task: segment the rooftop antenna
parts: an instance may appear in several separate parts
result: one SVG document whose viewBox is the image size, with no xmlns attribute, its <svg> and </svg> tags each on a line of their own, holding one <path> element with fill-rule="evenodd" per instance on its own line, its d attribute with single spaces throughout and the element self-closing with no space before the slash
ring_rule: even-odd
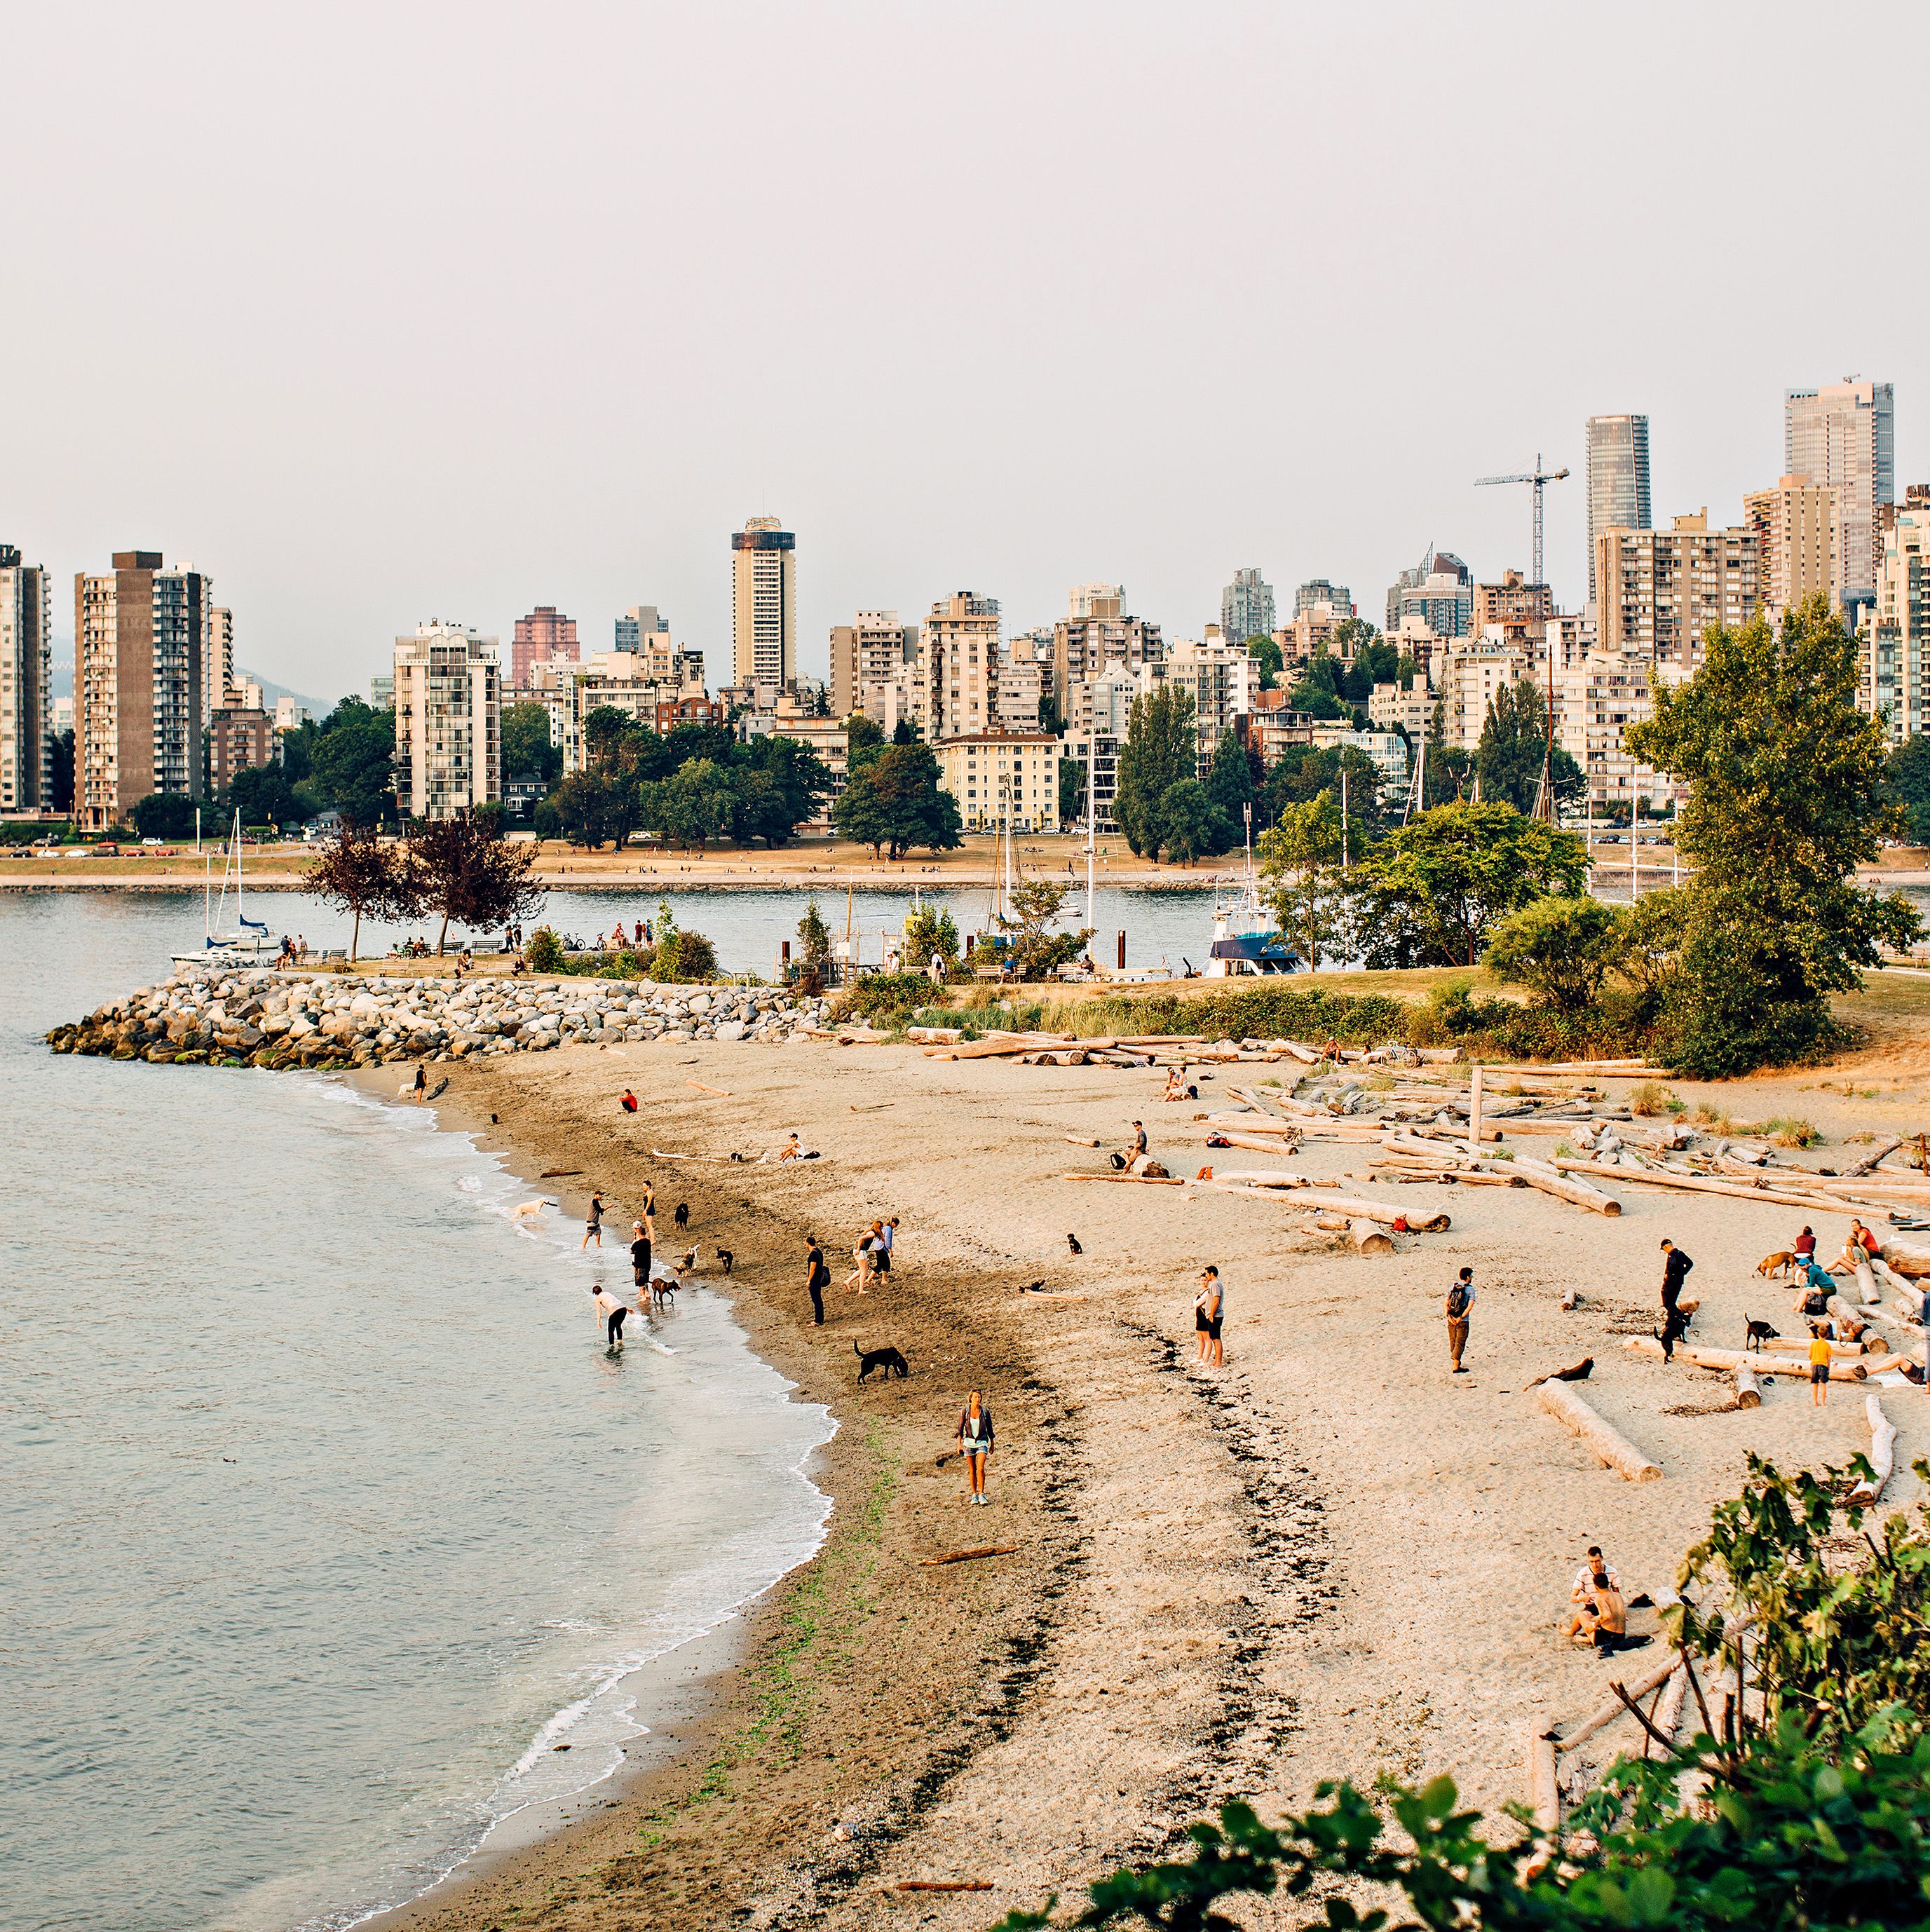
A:
<svg viewBox="0 0 1930 1932">
<path fill-rule="evenodd" d="M 1531 485 L 1532 503 L 1532 583 L 1544 584 L 1544 492 L 1546 484 L 1567 478 L 1571 472 L 1566 467 L 1551 472 L 1544 469 L 1541 455 L 1538 452 L 1533 470 L 1529 473 L 1490 476 L 1476 479 L 1476 487 L 1525 484 Z"/>
</svg>

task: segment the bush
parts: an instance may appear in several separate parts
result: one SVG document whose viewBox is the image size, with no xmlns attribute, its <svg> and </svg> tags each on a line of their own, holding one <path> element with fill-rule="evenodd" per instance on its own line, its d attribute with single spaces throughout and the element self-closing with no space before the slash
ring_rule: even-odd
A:
<svg viewBox="0 0 1930 1932">
<path fill-rule="evenodd" d="M 1595 1004 L 1605 976 L 1619 963 L 1624 946 L 1627 918 L 1622 909 L 1586 896 L 1549 896 L 1535 901 L 1499 920 L 1490 931 L 1484 962 L 1498 979 L 1526 986 L 1541 1004 L 1563 1015 L 1575 1015 Z"/>
<path fill-rule="evenodd" d="M 529 937 L 524 948 L 525 962 L 532 971 L 548 974 L 558 974 L 565 970 L 565 954 L 560 940 L 553 929 L 545 925 L 536 929 Z"/>
<path fill-rule="evenodd" d="M 1628 1097 L 1631 1112 L 1637 1116 L 1653 1117 L 1665 1113 L 1682 1112 L 1685 1104 L 1660 1082 L 1646 1080 L 1631 1089 Z"/>
</svg>

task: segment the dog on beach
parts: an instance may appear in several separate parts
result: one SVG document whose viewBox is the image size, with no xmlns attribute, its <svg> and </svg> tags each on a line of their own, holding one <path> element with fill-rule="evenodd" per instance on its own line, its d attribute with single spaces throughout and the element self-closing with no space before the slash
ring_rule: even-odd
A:
<svg viewBox="0 0 1930 1932">
<path fill-rule="evenodd" d="M 540 1220 L 545 1209 L 557 1208 L 560 1204 L 553 1198 L 539 1197 L 520 1204 L 512 1210 L 509 1217 L 512 1221 L 522 1222 Z"/>
<path fill-rule="evenodd" d="M 887 1381 L 895 1374 L 902 1379 L 908 1376 L 908 1366 L 899 1349 L 892 1346 L 866 1352 L 854 1341 L 854 1352 L 860 1361 L 857 1381 L 863 1382 L 874 1369 L 882 1369 L 884 1378 Z"/>
<path fill-rule="evenodd" d="M 687 1229 L 689 1222 L 689 1209 L 687 1203 L 680 1202 L 676 1206 L 674 1216 L 674 1224 L 679 1231 Z"/>
<path fill-rule="evenodd" d="M 699 1249 L 692 1246 L 672 1264 L 674 1275 L 680 1280 L 694 1272 Z"/>
<path fill-rule="evenodd" d="M 731 1274 L 734 1264 L 734 1251 L 720 1246 L 717 1249 L 716 1252 L 721 1272 L 727 1276 Z"/>
<path fill-rule="evenodd" d="M 678 1284 L 674 1276 L 653 1276 L 649 1284 L 653 1307 L 660 1311 L 673 1303 Z"/>
<path fill-rule="evenodd" d="M 1792 1250 L 1774 1252 L 1764 1258 L 1754 1270 L 1756 1276 L 1768 1280 L 1779 1274 L 1786 1280 L 1791 1277 L 1796 1258 Z"/>
<path fill-rule="evenodd" d="M 1070 1252 L 1075 1256 L 1083 1253 L 1083 1249 L 1076 1234 L 1069 1232 L 1067 1238 Z"/>
<path fill-rule="evenodd" d="M 1779 1339 L 1779 1333 L 1769 1322 L 1746 1317 L 1745 1352 L 1751 1348 L 1761 1353 L 1764 1342 L 1771 1339 Z"/>
</svg>

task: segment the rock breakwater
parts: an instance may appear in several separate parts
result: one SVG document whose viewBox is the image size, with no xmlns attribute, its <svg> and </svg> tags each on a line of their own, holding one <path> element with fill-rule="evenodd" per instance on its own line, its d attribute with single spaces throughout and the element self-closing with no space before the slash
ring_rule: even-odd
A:
<svg viewBox="0 0 1930 1932">
<path fill-rule="evenodd" d="M 663 986 L 646 981 L 370 977 L 194 966 L 47 1034 L 53 1050 L 160 1063 L 335 1069 L 407 1060 L 443 1060 L 655 1039 L 778 1042 L 823 1024 L 825 1002 L 766 987 Z"/>
</svg>

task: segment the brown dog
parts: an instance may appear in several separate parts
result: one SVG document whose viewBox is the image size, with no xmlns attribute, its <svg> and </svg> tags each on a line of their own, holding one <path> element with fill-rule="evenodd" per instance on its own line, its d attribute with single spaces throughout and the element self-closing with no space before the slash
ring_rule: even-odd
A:
<svg viewBox="0 0 1930 1932">
<path fill-rule="evenodd" d="M 1776 1251 L 1765 1257 L 1754 1270 L 1755 1275 L 1766 1280 L 1779 1274 L 1786 1281 L 1792 1277 L 1796 1258 L 1793 1251 Z"/>
</svg>

